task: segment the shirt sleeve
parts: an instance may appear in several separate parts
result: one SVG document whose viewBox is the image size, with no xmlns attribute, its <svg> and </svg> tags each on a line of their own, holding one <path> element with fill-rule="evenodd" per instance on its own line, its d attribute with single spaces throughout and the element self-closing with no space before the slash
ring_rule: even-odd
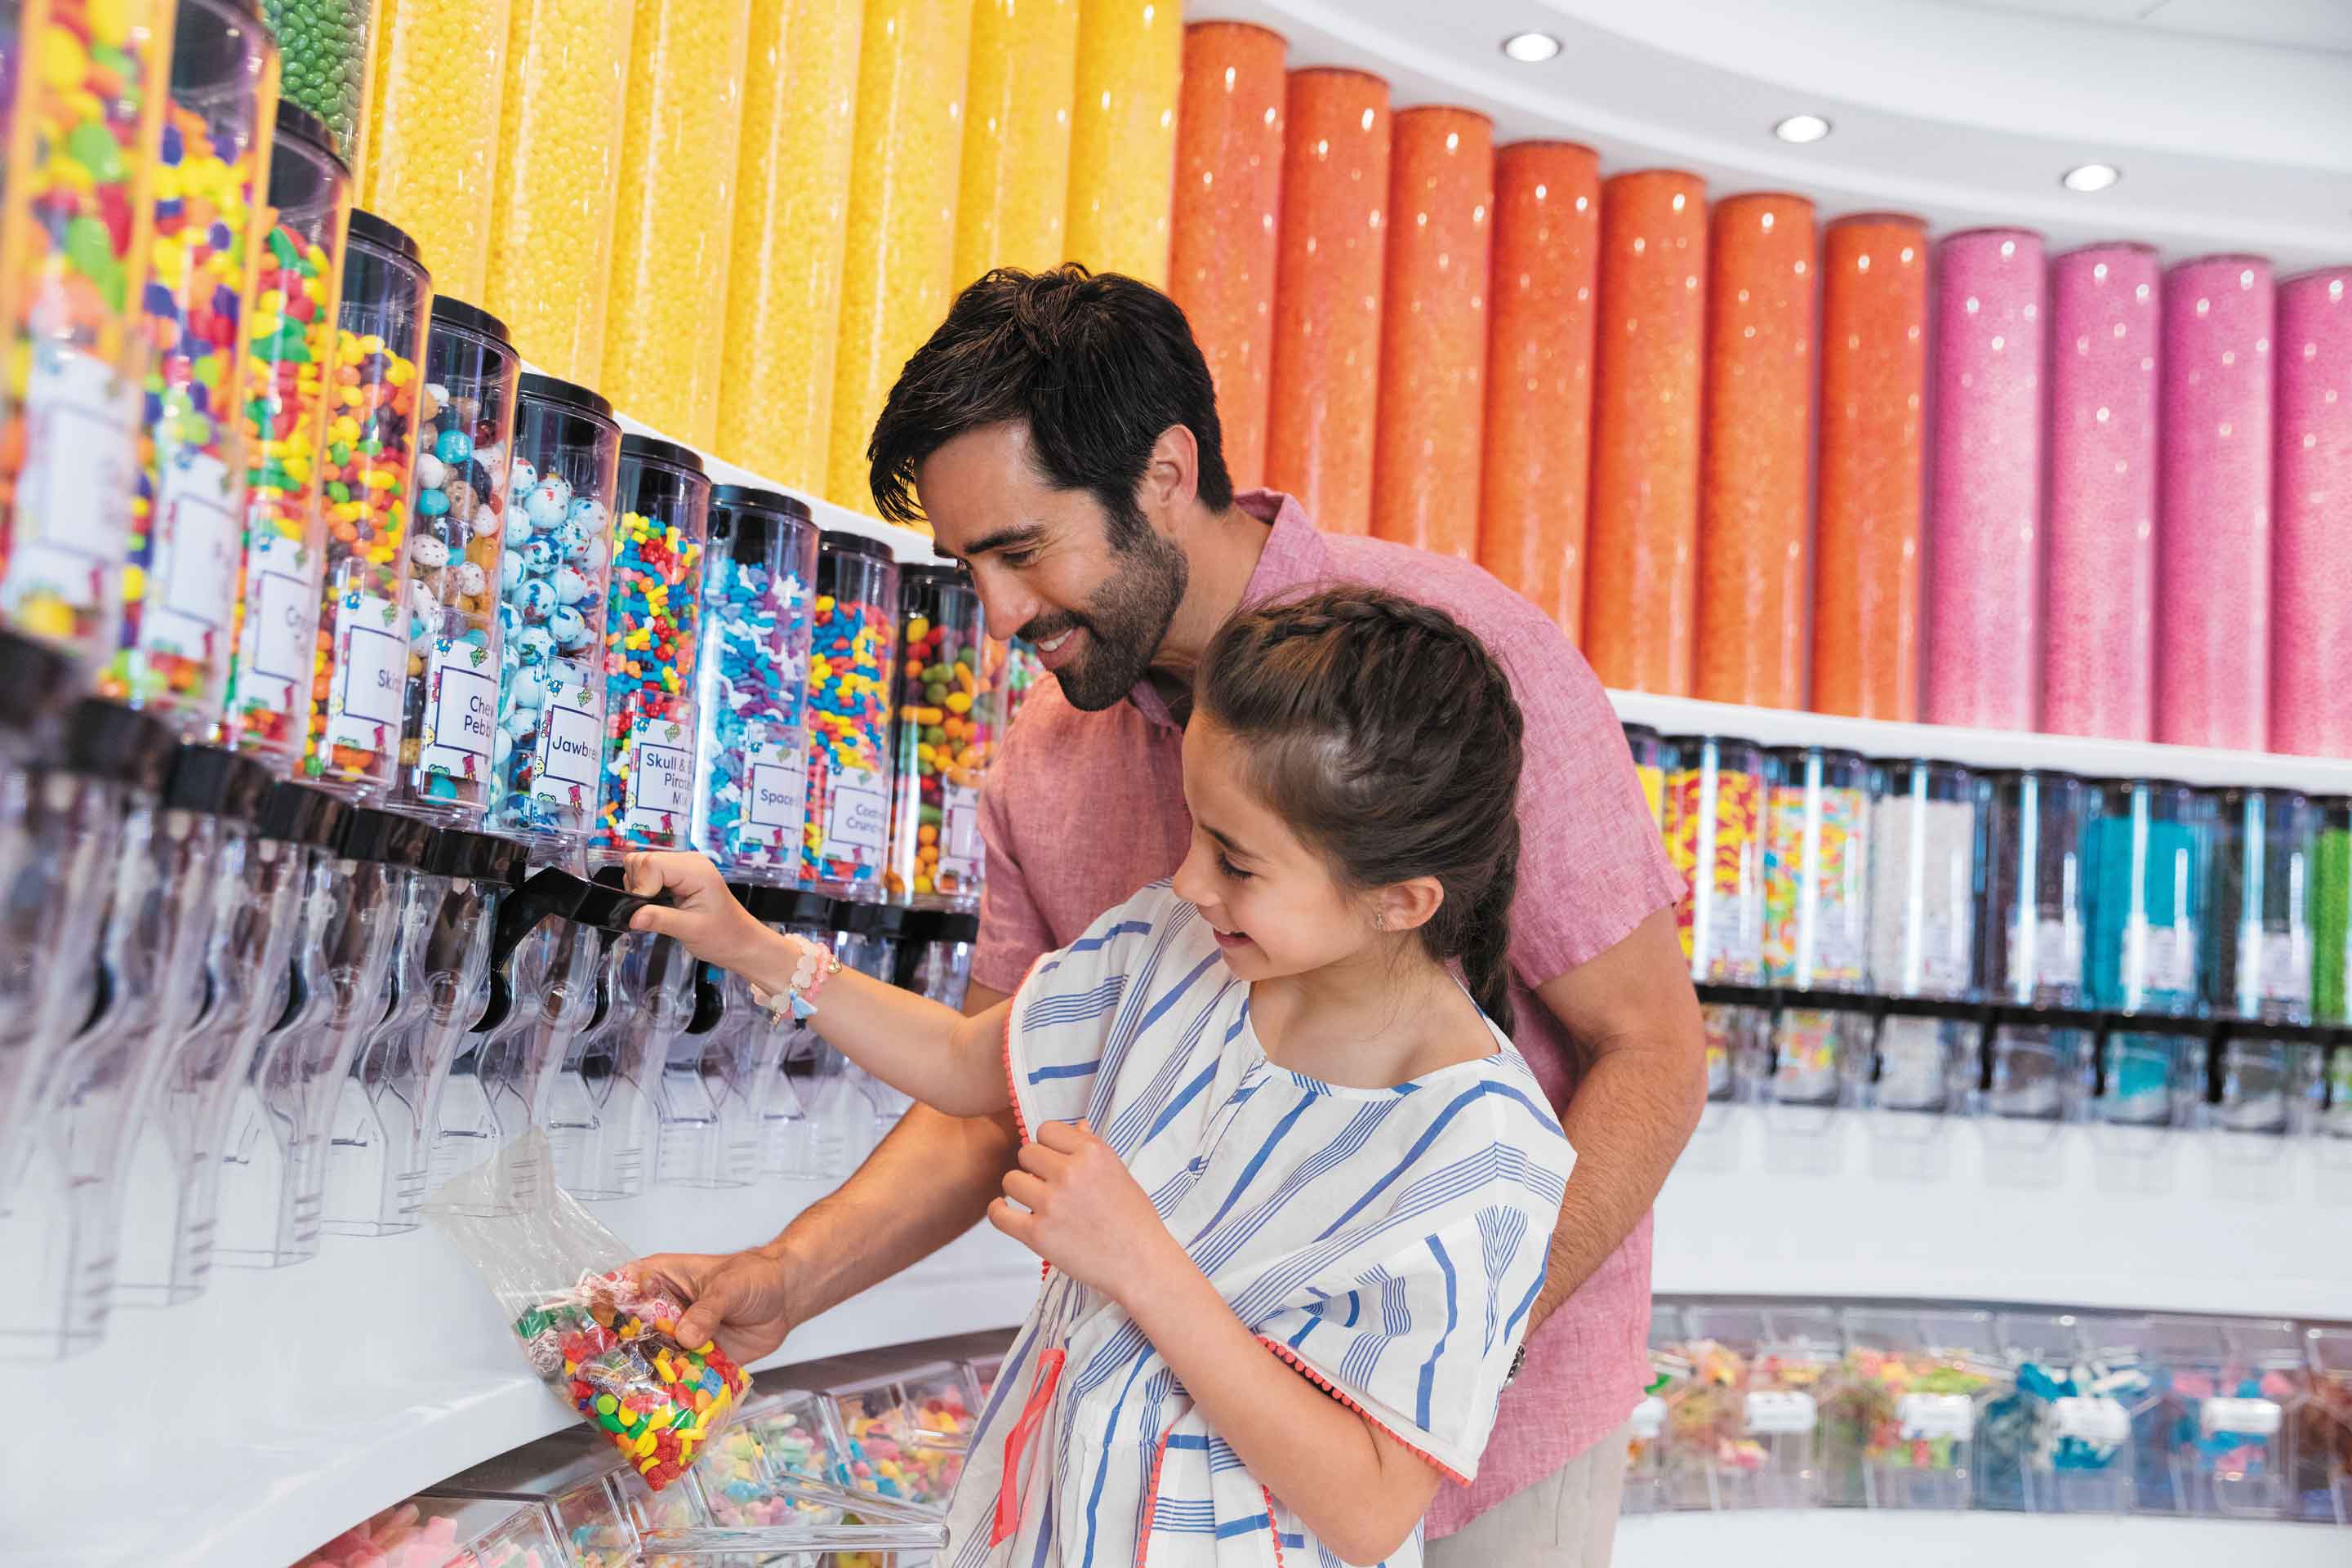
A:
<svg viewBox="0 0 2352 1568">
<path fill-rule="evenodd" d="M 1168 910 L 1171 896 L 1165 884 L 1155 884 L 1099 917 L 1079 940 L 1038 960 L 1016 986 L 1005 1027 L 1004 1056 L 1013 1108 L 1024 1142 L 1045 1122 L 1087 1118 L 1097 1097 L 1107 1047 L 1133 977 Z"/>
<path fill-rule="evenodd" d="M 986 854 L 979 936 L 972 953 L 971 980 L 1007 995 L 1015 990 L 1033 963 L 1052 947 L 1052 935 L 1045 917 L 1034 900 L 1012 837 L 1005 792 L 1014 786 L 1002 764 L 982 782 L 979 821 Z"/>
<path fill-rule="evenodd" d="M 1250 1326 L 1266 1348 L 1459 1484 L 1475 1480 L 1502 1391 L 1545 1275 L 1548 1247 L 1572 1156 L 1531 1079 L 1524 1085 L 1484 1089 L 1518 1102 L 1503 1114 L 1464 1118 L 1486 1131 L 1470 1137 L 1461 1126 L 1431 1140 L 1366 1214 L 1358 1245 L 1350 1246 L 1346 1219 L 1328 1245 L 1345 1248 L 1348 1261 L 1307 1285 L 1284 1307 Z"/>
<path fill-rule="evenodd" d="M 1683 896 L 1617 718 L 1595 674 L 1569 639 L 1530 606 L 1519 605 L 1533 626 L 1482 631 L 1505 665 L 1525 719 L 1520 816 L 1522 846 L 1511 925 L 1511 959 L 1519 979 L 1532 989 L 1570 972 L 1617 944 L 1650 914 L 1673 906 Z"/>
</svg>

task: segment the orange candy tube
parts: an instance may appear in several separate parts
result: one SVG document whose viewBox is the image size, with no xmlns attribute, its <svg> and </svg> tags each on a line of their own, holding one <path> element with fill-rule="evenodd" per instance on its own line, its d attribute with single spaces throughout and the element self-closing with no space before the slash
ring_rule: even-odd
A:
<svg viewBox="0 0 2352 1568">
<path fill-rule="evenodd" d="M 1496 153 L 1485 446 L 1479 520 L 1479 560 L 1489 572 L 1537 605 L 1574 640 L 1580 632 L 1591 447 L 1593 340 L 1601 192 L 1596 153 L 1563 142 L 1522 142 Z"/>
<path fill-rule="evenodd" d="M 1370 531 L 1385 258 L 1382 230 L 1390 186 L 1391 121 L 1387 83 L 1362 72 L 1313 68 L 1292 73 L 1288 93 L 1275 317 L 1272 406 L 1268 424 L 1266 483 L 1298 498 L 1311 519 L 1328 532 L 1363 534 Z"/>
<path fill-rule="evenodd" d="M 1469 560 L 1477 559 L 1478 504 L 1485 400 L 1493 179 L 1492 124 L 1484 115 L 1454 107 L 1422 107 L 1402 111 L 1394 121 L 1384 291 L 1395 307 L 1383 314 L 1371 531 L 1380 538 Z"/>
<path fill-rule="evenodd" d="M 1605 685 L 1614 688 L 1687 697 L 1693 683 L 1700 447 L 1701 353 L 1705 335 L 1706 218 L 1704 181 L 1687 173 L 1656 169 L 1612 176 L 1603 186 L 1590 544 L 1583 640 L 1586 655 Z"/>
<path fill-rule="evenodd" d="M 1814 221 L 1811 203 L 1795 195 L 1759 193 L 1726 197 L 1714 209 L 1709 246 L 1708 329 L 1704 407 L 1695 693 L 1704 700 L 1788 709 L 1801 708 L 1805 695 L 1807 542 L 1814 325 Z"/>
<path fill-rule="evenodd" d="M 1823 713 L 1909 721 L 1918 719 L 1925 393 L 1929 252 L 1922 220 L 1904 215 L 1856 215 L 1827 225 L 1823 244 L 1820 423 L 1811 708 Z"/>
<path fill-rule="evenodd" d="M 1170 293 L 1184 311 L 1213 378 L 1227 469 L 1236 488 L 1255 487 L 1264 479 L 1269 405 L 1286 98 L 1285 40 L 1271 31 L 1246 23 L 1199 23 L 1186 29 L 1179 111 Z"/>
</svg>

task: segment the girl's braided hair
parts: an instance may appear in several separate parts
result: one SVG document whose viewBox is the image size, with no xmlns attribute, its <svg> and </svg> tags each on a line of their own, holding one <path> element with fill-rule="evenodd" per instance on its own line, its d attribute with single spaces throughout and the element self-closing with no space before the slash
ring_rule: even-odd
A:
<svg viewBox="0 0 2352 1568">
<path fill-rule="evenodd" d="M 1331 863 L 1343 883 L 1366 889 L 1430 876 L 1444 889 L 1442 907 L 1416 933 L 1435 960 L 1459 960 L 1471 996 L 1506 1032 L 1512 1027 L 1507 947 L 1520 843 L 1516 801 L 1522 763 L 1523 717 L 1503 669 L 1483 643 L 1445 611 L 1372 588 L 1335 587 L 1244 611 L 1222 627 L 1206 654 L 1197 678 L 1197 707 L 1244 742 L 1259 795 Z"/>
</svg>

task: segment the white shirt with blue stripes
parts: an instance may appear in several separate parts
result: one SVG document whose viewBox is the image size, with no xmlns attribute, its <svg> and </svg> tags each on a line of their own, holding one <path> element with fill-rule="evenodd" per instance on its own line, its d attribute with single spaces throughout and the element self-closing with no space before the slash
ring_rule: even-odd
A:
<svg viewBox="0 0 2352 1568">
<path fill-rule="evenodd" d="M 1162 881 L 1101 917 L 1081 940 L 1040 960 L 1016 994 L 1006 1030 L 1006 1068 L 1024 1137 L 1045 1121 L 1087 1119 L 1151 1196 L 1160 1216 L 1245 1324 L 1276 1354 L 1459 1482 L 1473 1478 L 1538 1289 L 1573 1154 L 1530 1069 L 1498 1029 L 1496 1053 L 1385 1089 L 1354 1089 L 1314 1080 L 1268 1062 L 1250 1025 L 1247 985 L 1226 968 L 1206 923 Z M 950 1568 L 1335 1566 L 1340 1562 L 1244 1468 L 1124 1310 L 1099 1294 L 1050 1271 L 985 1405 L 949 1520 Z M 1418 1529 L 1388 1568 L 1419 1568 L 1423 1551 Z"/>
</svg>

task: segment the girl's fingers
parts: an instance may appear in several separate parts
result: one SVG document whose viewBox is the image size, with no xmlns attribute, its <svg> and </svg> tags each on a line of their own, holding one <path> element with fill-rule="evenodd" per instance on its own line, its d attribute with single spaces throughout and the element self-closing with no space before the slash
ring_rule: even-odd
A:
<svg viewBox="0 0 2352 1568">
<path fill-rule="evenodd" d="M 1006 1199 L 1000 1197 L 992 1202 L 988 1210 L 988 1219 L 994 1227 L 1033 1251 L 1036 1250 L 1034 1240 L 1035 1215 L 1021 1213 Z"/>
<path fill-rule="evenodd" d="M 1004 1194 L 1033 1213 L 1040 1207 L 1048 1191 L 1047 1184 L 1037 1176 L 1023 1170 L 1016 1170 L 1007 1173 L 1002 1184 Z"/>
</svg>

